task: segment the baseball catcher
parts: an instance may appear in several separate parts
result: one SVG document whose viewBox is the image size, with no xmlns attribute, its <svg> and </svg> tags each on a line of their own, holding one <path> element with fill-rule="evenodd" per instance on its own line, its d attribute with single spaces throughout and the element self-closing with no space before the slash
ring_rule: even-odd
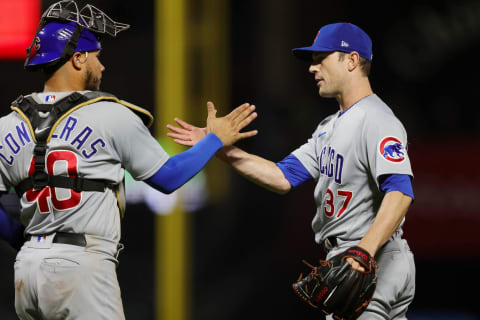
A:
<svg viewBox="0 0 480 320">
<path fill-rule="evenodd" d="M 343 319 L 347 320 L 356 319 L 363 311 L 367 306 L 371 300 L 376 287 L 376 272 L 377 266 L 374 260 L 368 252 L 357 246 L 351 248 L 340 254 L 335 256 L 329 260 L 320 260 L 319 266 L 312 266 L 308 262 L 302 261 L 313 270 L 305 277 L 301 274 L 297 282 L 292 285 L 293 289 L 297 295 L 313 307 L 318 308 L 326 314 L 332 314 L 335 319 Z M 358 271 L 352 268 L 350 263 L 346 259 L 351 258 L 356 261 L 363 267 L 364 271 Z"/>
<path fill-rule="evenodd" d="M 130 26 L 113 21 L 103 11 L 87 4 L 81 10 L 74 0 L 64 0 L 52 4 L 43 14 L 36 33 L 27 52 L 25 69 L 42 71 L 45 76 L 43 91 L 19 96 L 11 105 L 12 111 L 0 119 L 0 198 L 14 188 L 19 198 L 20 217 L 23 227 L 11 223 L 0 207 L 0 237 L 9 241 L 14 246 L 18 245 L 14 235 L 24 230 L 25 241 L 15 259 L 15 310 L 20 320 L 47 319 L 80 320 L 103 319 L 123 320 L 125 316 L 116 270 L 121 244 L 121 221 L 125 209 L 124 184 L 125 170 L 135 179 L 144 182 L 161 192 L 170 193 L 178 189 L 200 171 L 220 148 L 257 133 L 240 131 L 255 119 L 254 107 L 246 104 L 234 110 L 224 117 L 217 117 L 214 103 L 207 103 L 207 121 L 208 133 L 201 143 L 171 157 L 148 130 L 154 119 L 149 111 L 100 90 L 102 75 L 105 68 L 100 59 L 101 39 L 104 35 L 115 36 Z"/>
</svg>

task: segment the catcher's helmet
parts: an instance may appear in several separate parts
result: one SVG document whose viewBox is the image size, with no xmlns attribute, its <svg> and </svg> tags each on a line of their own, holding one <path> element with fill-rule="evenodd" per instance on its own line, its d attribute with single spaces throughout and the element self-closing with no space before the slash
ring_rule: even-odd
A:
<svg viewBox="0 0 480 320">
<path fill-rule="evenodd" d="M 74 22 L 63 23 L 59 22 L 50 22 L 39 31 L 34 41 L 35 51 L 35 55 L 26 65 L 27 68 L 46 64 L 53 63 L 60 59 L 63 51 L 66 46 L 68 41 L 71 39 L 76 27 Z M 83 29 L 78 39 L 78 43 L 72 53 L 77 52 L 101 50 L 101 44 L 98 38 L 91 32 L 87 29 Z"/>
<path fill-rule="evenodd" d="M 74 0 L 63 0 L 51 5 L 43 14 L 36 33 L 30 46 L 27 50 L 27 57 L 24 65 L 26 69 L 31 70 L 54 67 L 58 67 L 67 61 L 76 52 L 101 50 L 100 36 L 107 34 L 114 37 L 120 32 L 129 28 L 128 24 L 119 23 L 114 21 L 103 12 L 91 5 L 86 5 L 80 11 Z M 35 52 L 32 50 L 35 46 Z"/>
</svg>

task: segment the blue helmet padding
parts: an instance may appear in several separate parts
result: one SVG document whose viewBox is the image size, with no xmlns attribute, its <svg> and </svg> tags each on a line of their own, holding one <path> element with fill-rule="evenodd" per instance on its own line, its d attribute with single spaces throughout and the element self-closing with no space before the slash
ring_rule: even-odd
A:
<svg viewBox="0 0 480 320">
<path fill-rule="evenodd" d="M 38 32 L 35 41 L 35 48 L 36 52 L 34 57 L 29 62 L 26 66 L 35 66 L 49 63 L 60 58 L 68 40 L 71 38 L 76 26 L 75 22 L 62 23 L 55 21 L 47 24 Z M 101 50 L 101 44 L 97 37 L 92 32 L 85 28 L 84 28 L 79 38 L 77 46 L 74 52 L 92 51 Z"/>
</svg>

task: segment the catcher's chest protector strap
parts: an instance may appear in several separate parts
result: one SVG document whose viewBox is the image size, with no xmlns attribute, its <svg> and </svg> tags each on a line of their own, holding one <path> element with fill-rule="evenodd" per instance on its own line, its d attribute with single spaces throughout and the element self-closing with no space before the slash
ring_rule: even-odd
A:
<svg viewBox="0 0 480 320">
<path fill-rule="evenodd" d="M 107 188 L 112 188 L 117 187 L 104 180 L 100 180 L 88 179 L 80 177 L 70 177 L 49 175 L 45 171 L 45 158 L 48 145 L 54 130 L 60 121 L 66 116 L 80 107 L 94 103 L 103 100 L 112 100 L 128 107 L 140 115 L 146 125 L 151 125 L 153 118 L 149 112 L 140 108 L 129 105 L 109 94 L 102 92 L 89 92 L 85 94 L 81 94 L 77 92 L 73 92 L 72 94 L 64 98 L 53 104 L 38 104 L 30 97 L 25 97 L 21 96 L 12 103 L 12 109 L 20 114 L 28 124 L 34 141 L 36 144 L 34 150 L 34 171 L 32 175 L 18 184 L 15 188 L 19 196 L 31 188 L 40 189 L 46 186 L 72 189 L 77 192 L 84 191 L 91 191 L 102 192 Z"/>
</svg>

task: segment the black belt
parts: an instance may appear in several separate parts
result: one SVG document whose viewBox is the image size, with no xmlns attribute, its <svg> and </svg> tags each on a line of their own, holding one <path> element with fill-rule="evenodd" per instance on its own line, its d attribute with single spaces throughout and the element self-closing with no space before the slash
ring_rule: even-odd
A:
<svg viewBox="0 0 480 320">
<path fill-rule="evenodd" d="M 325 239 L 323 243 L 324 244 L 324 248 L 326 252 L 330 251 L 330 250 L 338 245 L 336 237 L 329 237 Z"/>
<path fill-rule="evenodd" d="M 63 232 L 57 232 L 54 237 L 52 241 L 54 243 L 58 243 L 74 245 L 84 247 L 86 247 L 87 244 L 86 239 L 84 234 L 71 233 Z M 27 240 L 30 240 L 37 237 L 39 238 L 43 237 L 47 235 L 28 235 Z"/>
</svg>

